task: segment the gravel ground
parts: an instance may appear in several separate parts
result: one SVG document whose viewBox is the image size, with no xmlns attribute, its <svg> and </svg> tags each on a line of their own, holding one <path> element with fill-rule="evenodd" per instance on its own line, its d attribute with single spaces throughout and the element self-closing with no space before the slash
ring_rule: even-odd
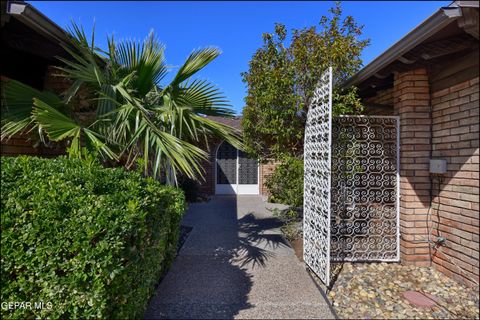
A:
<svg viewBox="0 0 480 320">
<path fill-rule="evenodd" d="M 403 266 L 399 264 L 375 263 L 345 263 L 331 289 L 328 296 L 340 318 L 353 319 L 379 318 L 388 319 L 479 319 L 479 295 L 478 288 L 470 288 L 459 284 L 432 268 L 425 267 Z M 437 306 L 432 308 L 413 307 L 402 295 L 407 290 L 420 291 L 434 295 L 437 299 Z"/>
</svg>

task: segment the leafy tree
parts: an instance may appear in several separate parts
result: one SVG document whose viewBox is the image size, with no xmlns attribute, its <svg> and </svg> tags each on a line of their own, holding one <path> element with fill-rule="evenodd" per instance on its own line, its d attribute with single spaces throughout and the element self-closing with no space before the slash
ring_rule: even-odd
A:
<svg viewBox="0 0 480 320">
<path fill-rule="evenodd" d="M 303 140 L 307 109 L 320 76 L 330 65 L 334 69 L 334 79 L 333 110 L 334 114 L 357 113 L 361 108 L 355 89 L 342 90 L 339 85 L 350 76 L 360 69 L 362 65 L 360 55 L 363 49 L 369 43 L 368 39 L 360 39 L 363 27 L 358 25 L 352 16 L 343 17 L 340 2 L 330 9 L 331 18 L 324 16 L 320 19 L 319 30 L 315 26 L 302 29 L 294 29 L 292 36 L 288 39 L 286 27 L 281 24 L 276 24 L 274 33 L 263 33 L 263 46 L 257 50 L 249 64 L 249 71 L 242 74 L 243 80 L 247 85 L 248 91 L 243 116 L 244 142 L 248 151 L 262 158 L 279 157 L 283 155 L 298 156 L 303 155 Z"/>
<path fill-rule="evenodd" d="M 52 141 L 68 141 L 71 157 L 82 157 L 82 146 L 94 149 L 104 158 L 120 160 L 128 167 L 141 162 L 145 173 L 159 177 L 162 173 L 170 184 L 176 184 L 178 174 L 197 179 L 204 174 L 199 163 L 209 155 L 198 145 L 207 144 L 209 136 L 215 136 L 241 148 L 238 134 L 230 127 L 210 120 L 203 115 L 230 117 L 234 115 L 226 99 L 216 87 L 204 80 L 191 80 L 194 75 L 221 54 L 218 49 L 210 47 L 193 51 L 168 85 L 160 84 L 167 72 L 167 67 L 164 60 L 164 47 L 151 32 L 144 42 L 130 41 L 117 41 L 112 37 L 108 39 L 108 50 L 102 50 L 95 45 L 94 31 L 90 41 L 81 27 L 74 25 L 70 31 L 71 45 L 64 47 L 72 59 L 59 58 L 64 65 L 59 68 L 59 75 L 70 81 L 71 85 L 61 98 L 49 92 L 41 92 L 14 80 L 8 81 L 5 87 L 5 104 L 3 110 L 2 139 L 7 139 L 13 135 L 29 130 L 35 130 L 41 138 L 45 135 Z M 81 90 L 89 93 L 91 103 L 94 107 L 95 115 L 81 122 L 74 104 Z"/>
</svg>

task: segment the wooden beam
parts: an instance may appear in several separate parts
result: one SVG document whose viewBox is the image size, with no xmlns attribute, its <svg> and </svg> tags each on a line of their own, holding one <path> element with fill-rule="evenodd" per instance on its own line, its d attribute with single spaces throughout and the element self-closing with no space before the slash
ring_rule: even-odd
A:
<svg viewBox="0 0 480 320">
<path fill-rule="evenodd" d="M 478 8 L 472 8 L 464 7 L 466 8 L 462 8 L 462 17 L 458 19 L 458 26 L 463 29 L 469 34 L 478 40 L 479 38 L 479 12 Z"/>
<path fill-rule="evenodd" d="M 479 52 L 480 51 L 476 50 L 465 55 L 451 59 L 442 61 L 438 61 L 435 65 L 431 67 L 430 76 L 430 81 L 438 81 L 442 79 L 447 78 L 461 71 L 466 69 L 470 69 L 478 67 L 479 62 Z"/>
<path fill-rule="evenodd" d="M 470 35 L 464 34 L 459 34 L 442 39 L 420 45 L 411 51 L 408 57 L 413 59 L 414 57 L 421 58 L 425 60 L 429 60 L 448 55 L 468 49 L 473 47 L 478 44 Z"/>
</svg>

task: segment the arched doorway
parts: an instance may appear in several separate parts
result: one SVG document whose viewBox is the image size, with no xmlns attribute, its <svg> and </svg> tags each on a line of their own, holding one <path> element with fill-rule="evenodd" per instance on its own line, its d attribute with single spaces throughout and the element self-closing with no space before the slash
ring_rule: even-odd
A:
<svg viewBox="0 0 480 320">
<path fill-rule="evenodd" d="M 215 194 L 259 194 L 259 167 L 257 159 L 248 157 L 246 153 L 237 149 L 227 142 L 224 141 L 218 146 L 216 154 L 215 173 Z"/>
</svg>

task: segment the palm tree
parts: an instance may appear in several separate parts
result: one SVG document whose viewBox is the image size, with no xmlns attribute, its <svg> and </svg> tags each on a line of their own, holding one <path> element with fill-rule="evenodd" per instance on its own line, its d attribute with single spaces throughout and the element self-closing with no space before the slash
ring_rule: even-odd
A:
<svg viewBox="0 0 480 320">
<path fill-rule="evenodd" d="M 144 42 L 130 41 L 117 41 L 112 37 L 108 37 L 108 50 L 102 50 L 95 45 L 94 30 L 90 42 L 81 27 L 74 24 L 70 30 L 71 46 L 63 46 L 73 59 L 58 58 L 64 64 L 59 68 L 59 75 L 68 79 L 71 85 L 61 98 L 49 92 L 41 92 L 14 80 L 8 81 L 5 87 L 5 107 L 1 139 L 7 139 L 13 135 L 28 130 L 36 130 L 43 141 L 43 133 L 52 141 L 68 140 L 70 156 L 80 157 L 83 145 L 98 152 L 104 158 L 120 160 L 128 167 L 135 163 L 141 163 L 145 173 L 158 177 L 163 172 L 169 184 L 175 184 L 179 173 L 195 180 L 202 177 L 201 161 L 207 159 L 207 153 L 198 145 L 208 145 L 208 138 L 214 136 L 227 141 L 238 148 L 242 148 L 238 133 L 233 128 L 208 119 L 206 115 L 229 117 L 235 116 L 226 99 L 216 87 L 207 81 L 190 78 L 221 54 L 218 49 L 210 47 L 193 51 L 170 83 L 164 86 L 160 83 L 168 72 L 164 59 L 164 47 L 151 32 Z M 75 100 L 81 90 L 88 92 L 91 97 L 90 102 L 95 106 L 95 115 L 91 121 L 83 123 L 76 117 Z"/>
</svg>

